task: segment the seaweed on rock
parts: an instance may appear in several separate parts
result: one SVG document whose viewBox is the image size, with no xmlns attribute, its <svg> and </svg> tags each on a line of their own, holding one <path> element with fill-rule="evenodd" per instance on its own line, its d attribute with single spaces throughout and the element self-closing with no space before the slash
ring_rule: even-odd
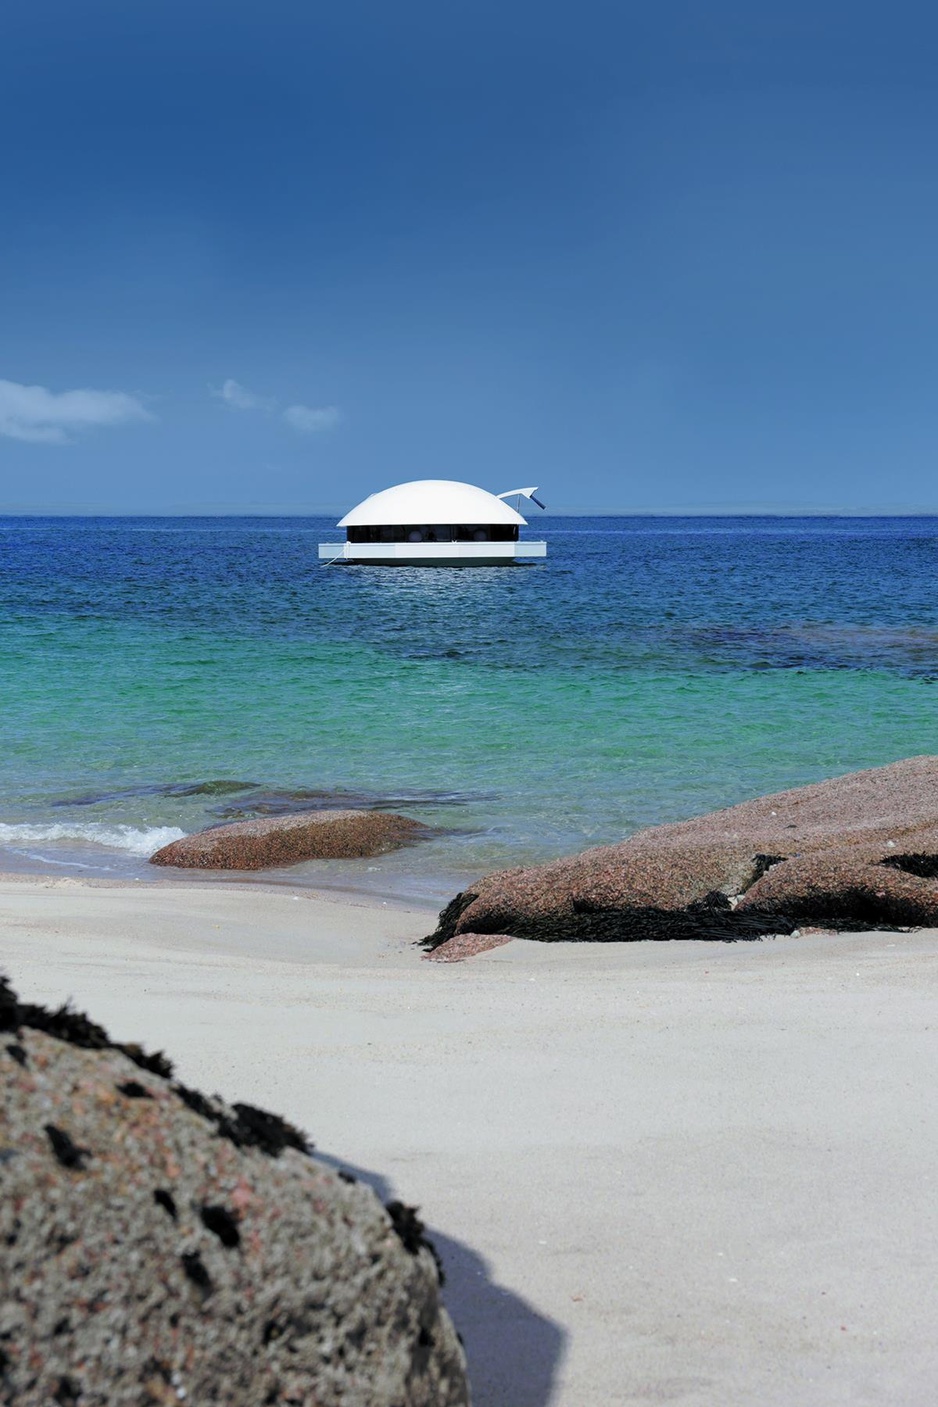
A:
<svg viewBox="0 0 938 1407">
<path fill-rule="evenodd" d="M 765 916 L 749 913 L 736 913 L 726 895 L 715 890 L 704 898 L 679 910 L 642 906 L 615 908 L 599 908 L 582 901 L 574 901 L 571 912 L 532 917 L 513 915 L 509 918 L 496 914 L 480 920 L 474 930 L 481 933 L 510 933 L 513 937 L 543 942 L 574 942 L 581 943 L 684 940 L 689 941 L 757 941 L 767 936 L 792 933 L 797 925 L 793 917 L 782 915 Z M 478 896 L 463 892 L 441 912 L 437 930 L 422 940 L 422 947 L 432 952 L 457 933 L 459 917 Z"/>
<path fill-rule="evenodd" d="M 237 1401 L 254 1404 L 318 1400 L 468 1407 L 464 1354 L 436 1291 L 440 1267 L 416 1209 L 392 1200 L 386 1211 L 374 1193 L 309 1158 L 308 1140 L 287 1121 L 247 1103 L 231 1106 L 155 1074 L 140 1084 L 125 1049 L 86 1017 L 65 1007 L 53 1013 L 20 1001 L 9 983 L 0 978 L 0 1025 L 27 1056 L 25 1067 L 13 1054 L 3 1068 L 4 1110 L 12 1146 L 0 1149 L 3 1185 L 0 1280 L 12 1286 L 18 1315 L 11 1331 L 0 1336 L 0 1401 L 39 1407 L 92 1401 L 122 1407 L 155 1407 L 181 1398 L 204 1404 Z"/>
<path fill-rule="evenodd" d="M 67 1003 L 51 1011 L 41 1005 L 21 1002 L 5 977 L 0 973 L 0 1031 L 16 1031 L 23 1027 L 38 1030 L 81 1048 L 96 1050 L 116 1050 L 127 1056 L 137 1066 L 161 1077 L 171 1078 L 173 1065 L 162 1052 L 147 1053 L 139 1045 L 112 1041 L 104 1029 Z"/>
<path fill-rule="evenodd" d="M 306 1135 L 280 1116 L 244 1103 L 231 1105 L 236 1117 L 232 1119 L 228 1106 L 210 1099 L 202 1093 L 176 1082 L 172 1087 L 181 1100 L 194 1112 L 214 1125 L 218 1134 L 240 1148 L 254 1147 L 275 1158 L 287 1147 L 308 1154 L 313 1149 Z"/>
<path fill-rule="evenodd" d="M 528 867 L 499 871 L 477 880 L 441 911 L 437 931 L 424 942 L 431 951 L 460 934 L 501 934 L 541 941 L 583 942 L 661 940 L 732 941 L 792 932 L 803 924 L 838 930 L 934 926 L 938 921 L 938 757 L 921 756 L 742 802 L 724 809 L 643 830 L 622 841 Z"/>
<path fill-rule="evenodd" d="M 933 879 L 938 878 L 938 855 L 922 853 L 901 853 L 883 858 L 880 862 L 883 866 L 893 868 L 920 878 Z"/>
<path fill-rule="evenodd" d="M 243 1102 L 229 1106 L 179 1082 L 171 1082 L 172 1066 L 163 1054 L 147 1055 L 139 1046 L 112 1041 L 104 1029 L 67 1004 L 51 1012 L 42 1006 L 20 1002 L 8 979 L 0 973 L 0 1032 L 16 1032 L 25 1026 L 84 1049 L 117 1051 L 137 1065 L 167 1080 L 169 1089 L 191 1110 L 213 1126 L 217 1134 L 240 1149 L 255 1149 L 276 1160 L 286 1148 L 311 1156 L 314 1146 L 304 1133 L 281 1116 Z M 417 1255 L 422 1248 L 428 1250 L 435 1264 L 440 1285 L 445 1281 L 441 1260 L 415 1209 L 393 1199 L 384 1205 L 395 1232 L 409 1253 Z M 61 1164 L 72 1171 L 82 1171 L 91 1154 L 62 1129 L 50 1124 L 44 1128 L 52 1151 Z M 220 1205 L 204 1205 L 199 1212 L 202 1223 L 227 1247 L 236 1247 L 241 1240 L 236 1216 Z M 187 1276 L 205 1295 L 212 1293 L 212 1284 L 197 1252 L 183 1254 L 182 1263 Z M 156 1188 L 152 1198 L 175 1222 L 178 1213 L 175 1199 L 169 1189 Z M 153 1092 L 133 1079 L 115 1086 L 128 1099 L 154 1098 Z M 26 1051 L 16 1043 L 5 1046 L 18 1064 L 26 1064 Z M 356 1185 L 355 1177 L 341 1170 L 339 1175 L 347 1184 Z"/>
</svg>

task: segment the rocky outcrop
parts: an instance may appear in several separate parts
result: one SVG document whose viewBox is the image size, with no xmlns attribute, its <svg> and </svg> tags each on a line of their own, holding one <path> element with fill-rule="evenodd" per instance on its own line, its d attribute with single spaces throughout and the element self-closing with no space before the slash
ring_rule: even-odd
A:
<svg viewBox="0 0 938 1407">
<path fill-rule="evenodd" d="M 646 830 L 621 843 L 543 865 L 492 874 L 460 895 L 441 913 L 438 929 L 426 942 L 431 949 L 462 933 L 496 933 L 541 940 L 603 941 L 676 938 L 707 939 L 755 938 L 809 924 L 838 928 L 938 925 L 938 757 L 920 757 L 783 792 L 682 822 Z"/>
<path fill-rule="evenodd" d="M 315 810 L 288 815 L 258 818 L 194 833 L 159 849 L 150 859 L 151 864 L 174 867 L 231 870 L 252 870 L 291 865 L 305 860 L 363 858 L 385 853 L 425 838 L 431 830 L 421 823 L 401 815 L 376 811 Z"/>
<path fill-rule="evenodd" d="M 300 1132 L 275 1116 L 242 1103 L 231 1106 L 174 1082 L 167 1058 L 110 1042 L 105 1032 L 79 1014 L 22 1005 L 0 978 L 0 1402 L 26 1407 L 178 1407 L 179 1402 L 245 1407 L 290 1403 L 314 1407 L 462 1407 L 469 1402 L 462 1349 L 440 1302 L 438 1265 L 414 1210 L 393 1202 L 385 1209 L 371 1189 L 314 1160 Z"/>
</svg>

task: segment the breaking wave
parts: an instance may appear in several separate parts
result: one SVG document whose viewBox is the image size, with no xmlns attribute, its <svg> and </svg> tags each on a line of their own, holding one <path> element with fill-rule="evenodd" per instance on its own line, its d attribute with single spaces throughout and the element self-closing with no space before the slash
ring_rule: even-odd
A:
<svg viewBox="0 0 938 1407">
<path fill-rule="evenodd" d="M 0 847 L 15 847 L 53 842 L 89 843 L 124 851 L 137 856 L 148 857 L 161 847 L 183 837 L 187 833 L 177 827 L 160 827 L 140 828 L 128 825 L 109 825 L 105 823 L 70 824 L 0 824 Z"/>
</svg>

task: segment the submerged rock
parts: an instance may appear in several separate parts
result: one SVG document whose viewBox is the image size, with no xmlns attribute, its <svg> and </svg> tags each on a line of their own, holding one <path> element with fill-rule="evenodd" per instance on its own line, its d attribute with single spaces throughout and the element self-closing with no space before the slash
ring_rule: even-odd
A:
<svg viewBox="0 0 938 1407">
<path fill-rule="evenodd" d="M 0 978 L 0 1401 L 31 1407 L 68 1403 L 78 1407 L 151 1407 L 180 1402 L 245 1407 L 291 1403 L 322 1407 L 465 1407 L 469 1400 L 462 1349 L 440 1301 L 438 1265 L 414 1210 L 394 1202 L 385 1209 L 371 1189 L 314 1160 L 299 1132 L 280 1118 L 247 1105 L 229 1105 L 173 1082 L 165 1056 L 147 1057 L 137 1047 L 116 1045 L 86 1017 L 21 1005 Z"/>
<path fill-rule="evenodd" d="M 461 932 L 499 933 L 540 940 L 625 941 L 640 939 L 734 939 L 789 932 L 806 923 L 841 928 L 938 924 L 938 757 L 924 756 L 779 793 L 685 821 L 646 830 L 619 844 L 597 848 L 549 864 L 495 873 L 457 896 L 441 914 L 438 929 L 426 942 L 431 950 Z"/>
<path fill-rule="evenodd" d="M 405 816 L 377 811 L 317 810 L 237 822 L 188 835 L 161 848 L 150 857 L 150 863 L 163 866 L 232 870 L 250 870 L 291 865 L 308 859 L 362 858 L 385 853 L 420 840 L 430 833 L 430 828 Z"/>
</svg>

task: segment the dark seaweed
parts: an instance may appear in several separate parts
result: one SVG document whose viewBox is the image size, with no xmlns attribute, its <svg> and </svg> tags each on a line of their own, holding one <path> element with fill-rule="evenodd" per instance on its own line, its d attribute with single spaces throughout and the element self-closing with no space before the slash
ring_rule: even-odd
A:
<svg viewBox="0 0 938 1407">
<path fill-rule="evenodd" d="M 481 933 L 509 933 L 513 936 L 537 941 L 592 942 L 661 941 L 683 940 L 732 942 L 758 940 L 770 935 L 789 934 L 798 926 L 795 919 L 786 914 L 766 915 L 733 910 L 726 896 L 717 890 L 682 910 L 663 910 L 651 907 L 600 909 L 585 903 L 575 903 L 572 914 L 531 919 L 495 914 L 479 921 L 474 930 Z M 431 952 L 455 934 L 459 918 L 477 896 L 468 892 L 459 895 L 440 913 L 438 929 L 422 941 L 422 946 Z"/>
<path fill-rule="evenodd" d="M 282 1117 L 243 1103 L 233 1105 L 234 1119 L 225 1107 L 211 1101 L 198 1091 L 176 1083 L 174 1090 L 188 1107 L 214 1125 L 219 1135 L 241 1148 L 256 1148 L 275 1159 L 286 1148 L 290 1147 L 305 1153 L 311 1152 L 311 1144 L 304 1134 Z"/>
<path fill-rule="evenodd" d="M 200 1209 L 200 1216 L 204 1226 L 216 1236 L 226 1248 L 235 1248 L 240 1245 L 241 1237 L 237 1218 L 222 1205 L 203 1205 Z"/>
<path fill-rule="evenodd" d="M 147 1053 L 137 1044 L 117 1044 L 114 1048 L 122 1052 L 142 1069 L 167 1079 L 172 1078 L 173 1068 L 171 1061 L 161 1052 Z"/>
<path fill-rule="evenodd" d="M 116 1051 L 126 1056 L 139 1067 L 164 1078 L 170 1078 L 173 1071 L 172 1063 L 160 1052 L 148 1055 L 139 1045 L 111 1041 L 105 1030 L 67 1004 L 51 1012 L 38 1005 L 21 1003 L 7 979 L 0 974 L 0 1031 L 16 1032 L 25 1027 L 43 1032 L 81 1048 Z M 286 1147 L 309 1154 L 313 1146 L 304 1133 L 280 1116 L 245 1103 L 236 1103 L 231 1111 L 197 1091 L 176 1082 L 171 1088 L 188 1107 L 214 1125 L 218 1133 L 240 1148 L 255 1148 L 275 1159 Z M 118 1087 L 127 1097 L 141 1098 L 153 1095 L 137 1081 L 128 1081 Z"/>
<path fill-rule="evenodd" d="M 903 853 L 884 858 L 880 863 L 884 866 L 895 868 L 914 876 L 929 879 L 938 878 L 938 855 L 922 853 Z"/>
<path fill-rule="evenodd" d="M 417 1255 L 421 1249 L 428 1249 L 434 1261 L 440 1286 L 445 1283 L 445 1275 L 440 1257 L 434 1245 L 425 1235 L 425 1227 L 418 1215 L 418 1209 L 407 1205 L 396 1199 L 385 1204 L 394 1230 L 407 1251 L 412 1255 Z"/>
<path fill-rule="evenodd" d="M 462 915 L 476 899 L 478 895 L 470 891 L 462 891 L 455 896 L 438 915 L 438 926 L 436 932 L 421 941 L 419 945 L 431 951 L 456 934 L 458 922 Z"/>
<path fill-rule="evenodd" d="M 23 1027 L 37 1030 L 67 1042 L 79 1048 L 117 1051 L 124 1054 L 139 1067 L 166 1078 L 172 1075 L 172 1065 L 162 1052 L 147 1054 L 140 1046 L 111 1041 L 105 1030 L 67 1003 L 52 1011 L 39 1005 L 21 1002 L 5 977 L 0 974 L 0 1031 L 16 1031 Z"/>
<path fill-rule="evenodd" d="M 237 1130 L 242 1146 L 255 1147 L 274 1157 L 288 1147 L 304 1153 L 309 1153 L 312 1146 L 304 1133 L 280 1116 L 245 1103 L 235 1103 L 233 1107 L 237 1115 Z"/>
<path fill-rule="evenodd" d="M 214 1287 L 210 1276 L 204 1264 L 198 1251 L 190 1251 L 182 1254 L 181 1261 L 184 1272 L 191 1282 L 206 1296 L 212 1293 Z"/>
<path fill-rule="evenodd" d="M 153 1095 L 151 1091 L 137 1081 L 131 1080 L 122 1083 L 117 1086 L 118 1091 L 126 1097 L 134 1099 L 140 1098 L 147 1099 L 152 1099 Z"/>
<path fill-rule="evenodd" d="M 75 1144 L 71 1137 L 63 1130 L 52 1124 L 46 1124 L 45 1130 L 55 1157 L 63 1167 L 75 1170 L 83 1170 L 87 1159 L 90 1155 L 90 1151 Z"/>
<path fill-rule="evenodd" d="M 153 1195 L 154 1202 L 165 1210 L 174 1222 L 177 1218 L 177 1209 L 175 1200 L 170 1192 L 165 1189 L 159 1188 L 154 1190 Z"/>
<path fill-rule="evenodd" d="M 199 1091 L 188 1088 L 180 1083 L 176 1083 L 173 1087 L 175 1092 L 185 1105 L 194 1112 L 210 1122 L 217 1123 L 221 1116 L 220 1111 Z"/>
<path fill-rule="evenodd" d="M 749 881 L 749 886 L 754 884 L 770 869 L 777 864 L 784 862 L 789 857 L 776 855 L 757 853 L 753 858 L 754 869 Z"/>
</svg>

